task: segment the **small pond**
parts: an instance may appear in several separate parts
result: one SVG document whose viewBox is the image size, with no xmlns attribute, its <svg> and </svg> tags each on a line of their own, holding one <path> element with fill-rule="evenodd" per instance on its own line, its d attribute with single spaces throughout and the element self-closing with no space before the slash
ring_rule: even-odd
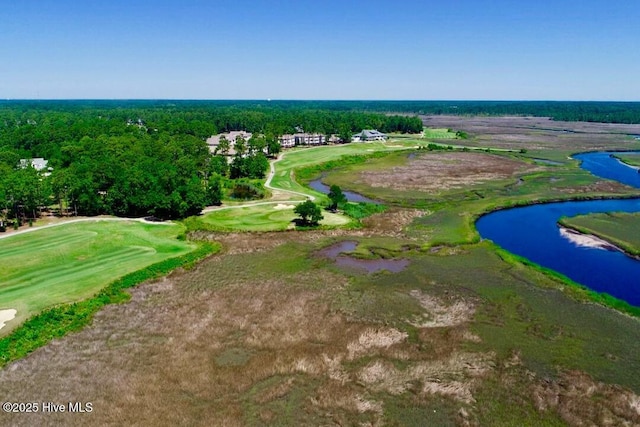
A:
<svg viewBox="0 0 640 427">
<path fill-rule="evenodd" d="M 407 259 L 362 259 L 349 256 L 345 254 L 356 249 L 358 243 L 354 241 L 345 241 L 334 244 L 317 252 L 320 256 L 334 260 L 336 265 L 344 268 L 361 270 L 367 273 L 373 273 L 385 270 L 393 273 L 397 273 L 405 269 L 411 262 Z"/>
</svg>

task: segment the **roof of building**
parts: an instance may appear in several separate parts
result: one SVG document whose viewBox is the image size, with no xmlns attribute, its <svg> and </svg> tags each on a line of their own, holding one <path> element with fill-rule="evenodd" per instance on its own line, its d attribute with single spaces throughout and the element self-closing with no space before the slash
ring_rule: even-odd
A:
<svg viewBox="0 0 640 427">
<path fill-rule="evenodd" d="M 368 129 L 364 129 L 361 134 L 362 134 L 366 137 L 364 138 L 375 137 L 386 137 L 386 135 L 376 130 Z"/>
<path fill-rule="evenodd" d="M 219 145 L 221 138 L 223 137 L 233 146 L 237 137 L 241 137 L 245 140 L 249 140 L 252 136 L 252 133 L 247 132 L 243 131 L 231 131 L 227 133 L 223 133 L 209 137 L 206 142 L 209 146 L 215 146 Z"/>
<path fill-rule="evenodd" d="M 19 166 L 22 168 L 26 168 L 29 164 L 35 169 L 39 171 L 41 171 L 47 169 L 48 162 L 49 161 L 43 158 L 33 158 L 31 159 L 20 159 L 20 161 Z"/>
</svg>

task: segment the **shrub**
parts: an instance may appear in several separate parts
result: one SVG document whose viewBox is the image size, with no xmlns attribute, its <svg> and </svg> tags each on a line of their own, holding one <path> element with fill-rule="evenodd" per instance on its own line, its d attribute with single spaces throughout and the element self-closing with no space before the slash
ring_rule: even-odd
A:
<svg viewBox="0 0 640 427">
<path fill-rule="evenodd" d="M 265 197 L 265 193 L 264 189 L 255 184 L 248 181 L 237 181 L 234 185 L 231 193 L 231 197 L 237 199 L 241 199 L 245 200 L 252 199 L 260 199 Z"/>
</svg>

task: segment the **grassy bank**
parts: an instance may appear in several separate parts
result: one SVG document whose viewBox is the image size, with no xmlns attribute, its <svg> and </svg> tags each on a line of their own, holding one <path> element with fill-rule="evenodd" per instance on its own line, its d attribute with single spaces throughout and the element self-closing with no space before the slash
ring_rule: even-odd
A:
<svg viewBox="0 0 640 427">
<path fill-rule="evenodd" d="M 196 245 L 176 238 L 186 230 L 183 225 L 147 224 L 130 221 L 91 221 L 68 224 L 9 237 L 0 241 L 0 257 L 2 261 L 0 268 L 0 309 L 17 309 L 16 318 L 8 323 L 0 332 L 5 334 L 26 319 L 48 307 L 62 303 L 67 303 L 87 298 L 118 278 L 169 258 L 177 257 L 192 251 Z"/>
<path fill-rule="evenodd" d="M 640 154 L 631 154 L 617 153 L 613 156 L 626 164 L 635 167 L 640 167 Z"/>
<path fill-rule="evenodd" d="M 294 219 L 299 218 L 294 212 L 295 203 L 273 203 L 213 211 L 200 216 L 186 219 L 185 223 L 190 230 L 226 231 L 279 231 L 295 228 Z M 320 221 L 320 226 L 331 227 L 345 225 L 350 222 L 348 218 L 328 211 L 322 211 L 324 219 Z"/>
<path fill-rule="evenodd" d="M 415 141 L 411 141 L 407 142 L 398 140 L 391 140 L 387 142 L 357 143 L 353 143 L 335 146 L 325 146 L 309 148 L 304 148 L 288 151 L 284 157 L 276 165 L 276 172 L 271 183 L 272 186 L 276 188 L 295 191 L 319 197 L 325 197 L 320 193 L 316 192 L 304 186 L 296 180 L 296 175 L 295 171 L 298 169 L 336 160 L 346 156 L 361 155 L 368 155 L 376 152 L 402 150 L 415 147 Z"/>
<path fill-rule="evenodd" d="M 105 305 L 127 301 L 130 295 L 125 290 L 146 281 L 156 279 L 163 276 L 180 267 L 189 268 L 203 258 L 218 250 L 220 245 L 208 243 L 198 243 L 197 248 L 186 254 L 176 257 L 167 259 L 147 266 L 134 272 L 129 273 L 110 283 L 94 296 L 80 301 L 68 304 L 62 304 L 47 309 L 32 317 L 12 331 L 9 335 L 0 339 L 0 368 L 10 362 L 21 358 L 55 338 L 62 337 L 70 332 L 79 330 L 91 322 L 94 315 Z"/>
<path fill-rule="evenodd" d="M 586 234 L 592 234 L 615 245 L 629 254 L 636 256 L 640 256 L 640 214 L 618 213 L 602 213 L 598 214 L 582 215 L 570 218 L 562 218 L 559 222 L 564 226 Z"/>
</svg>

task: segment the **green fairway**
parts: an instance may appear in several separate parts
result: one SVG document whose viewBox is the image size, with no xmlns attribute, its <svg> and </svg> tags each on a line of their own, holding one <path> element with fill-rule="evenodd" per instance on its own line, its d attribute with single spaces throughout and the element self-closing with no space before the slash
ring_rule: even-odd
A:
<svg viewBox="0 0 640 427">
<path fill-rule="evenodd" d="M 425 128 L 423 132 L 423 138 L 430 139 L 457 139 L 457 133 L 449 129 L 443 128 Z"/>
<path fill-rule="evenodd" d="M 618 213 L 601 213 L 597 214 L 583 215 L 570 218 L 564 218 L 559 222 L 563 225 L 581 232 L 595 235 L 614 244 L 629 253 L 635 255 L 640 255 L 640 214 Z"/>
<path fill-rule="evenodd" d="M 291 203 L 273 203 L 240 208 L 226 209 L 210 212 L 200 218 L 206 229 L 224 231 L 274 231 L 285 230 L 294 226 L 293 220 L 298 217 L 293 211 L 295 204 Z M 319 223 L 322 225 L 343 225 L 349 222 L 349 218 L 326 211 L 323 211 L 324 219 Z"/>
<path fill-rule="evenodd" d="M 327 162 L 338 159 L 344 156 L 363 155 L 371 154 L 377 152 L 408 149 L 416 146 L 418 142 L 414 140 L 407 141 L 393 140 L 385 142 L 359 143 L 353 143 L 336 146 L 324 146 L 313 148 L 306 148 L 288 151 L 281 160 L 276 163 L 276 172 L 270 184 L 275 188 L 299 192 L 319 197 L 325 196 L 302 185 L 295 180 L 295 169 Z"/>
<path fill-rule="evenodd" d="M 175 239 L 184 229 L 183 225 L 145 224 L 129 221 L 91 221 L 64 225 L 9 237 L 0 241 L 0 278 L 0 310 L 9 309 L 17 310 L 16 318 L 8 323 L 1 331 L 3 335 L 29 317 L 47 307 L 61 303 L 75 301 L 91 296 L 110 282 L 124 275 L 165 259 L 185 254 L 194 248 L 193 244 Z"/>
</svg>

